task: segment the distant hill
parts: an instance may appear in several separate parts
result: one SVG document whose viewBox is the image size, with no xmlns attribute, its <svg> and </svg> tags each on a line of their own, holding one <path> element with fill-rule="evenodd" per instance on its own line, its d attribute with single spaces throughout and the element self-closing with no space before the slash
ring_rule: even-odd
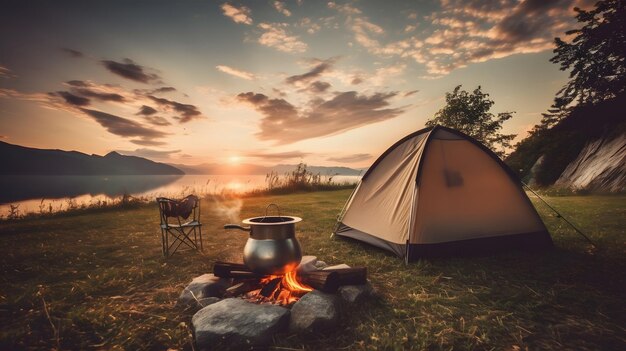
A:
<svg viewBox="0 0 626 351">
<path fill-rule="evenodd" d="M 7 175 L 181 175 L 185 173 L 181 170 L 169 165 L 134 156 L 125 156 L 115 152 L 111 152 L 104 156 L 90 155 L 75 151 L 69 151 L 31 148 L 0 142 L 0 175 Z"/>
<path fill-rule="evenodd" d="M 210 164 L 189 165 L 177 164 L 170 164 L 173 166 L 184 171 L 187 174 L 211 174 L 240 175 L 257 174 L 264 175 L 272 171 L 281 175 L 293 171 L 298 165 L 280 164 L 272 167 L 249 164 L 230 165 Z M 358 175 L 364 173 L 364 169 L 356 169 L 345 167 L 308 166 L 306 168 L 314 174 L 329 175 Z"/>
<path fill-rule="evenodd" d="M 355 169 L 346 167 L 342 167 L 338 166 L 337 167 L 317 166 L 307 166 L 307 170 L 308 170 L 315 174 L 328 175 L 352 175 L 356 176 L 364 173 L 364 169 Z M 281 174 L 293 171 L 297 166 L 297 165 L 280 164 L 270 168 L 271 170 Z"/>
<path fill-rule="evenodd" d="M 626 107 L 626 94 L 598 104 L 577 107 L 565 118 L 550 129 L 536 133 L 520 142 L 515 150 L 505 161 L 514 171 L 518 172 L 523 180 L 533 185 L 541 187 L 555 186 L 569 188 L 575 190 L 586 190 L 604 192 L 617 192 L 626 190 L 626 118 L 624 114 Z"/>
</svg>

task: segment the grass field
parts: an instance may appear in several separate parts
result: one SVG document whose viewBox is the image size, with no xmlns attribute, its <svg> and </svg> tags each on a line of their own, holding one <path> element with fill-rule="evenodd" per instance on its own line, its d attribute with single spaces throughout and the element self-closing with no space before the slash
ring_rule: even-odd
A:
<svg viewBox="0 0 626 351">
<path fill-rule="evenodd" d="M 215 260 L 241 260 L 241 251 L 247 238 L 244 233 L 223 231 L 222 224 L 263 213 L 266 203 L 280 203 L 284 213 L 304 217 L 298 228 L 298 236 L 305 254 L 315 255 L 326 262 L 368 266 L 370 281 L 379 294 L 368 305 L 344 308 L 341 328 L 334 332 L 306 338 L 288 334 L 276 335 L 273 347 L 277 349 L 471 349 L 516 350 L 523 349 L 626 350 L 626 244 L 626 196 L 583 196 L 551 197 L 546 199 L 585 231 L 599 245 L 596 251 L 540 203 L 535 202 L 555 241 L 556 250 L 544 253 L 506 253 L 485 257 L 441 259 L 408 264 L 385 252 L 353 241 L 329 237 L 336 218 L 350 190 L 278 195 L 217 202 L 206 198 L 202 204 L 206 253 L 187 252 L 166 260 L 161 256 L 157 205 L 0 223 L 0 350 L 36 349 L 191 349 L 190 315 L 175 306 L 176 299 L 186 284 L 195 276 L 212 271 Z M 241 213 L 234 211 L 240 205 Z"/>
</svg>

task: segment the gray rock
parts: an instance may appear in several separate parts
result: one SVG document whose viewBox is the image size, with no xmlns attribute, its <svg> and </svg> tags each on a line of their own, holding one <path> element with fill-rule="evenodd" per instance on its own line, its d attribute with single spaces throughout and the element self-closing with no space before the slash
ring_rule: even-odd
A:
<svg viewBox="0 0 626 351">
<path fill-rule="evenodd" d="M 291 332 L 316 332 L 331 329 L 338 325 L 339 317 L 339 300 L 337 296 L 333 294 L 327 294 L 317 290 L 308 293 L 292 306 L 290 323 L 289 328 Z"/>
<path fill-rule="evenodd" d="M 194 333 L 196 345 L 200 350 L 238 350 L 261 346 L 266 346 L 271 342 L 273 334 L 284 330 L 288 327 L 290 311 L 286 308 L 273 305 L 264 305 L 251 303 L 239 298 L 228 298 L 204 307 L 192 317 L 192 326 Z"/>
<path fill-rule="evenodd" d="M 197 301 L 200 307 L 205 307 L 211 304 L 213 304 L 219 302 L 221 299 L 217 297 L 206 297 L 208 298 L 204 298 L 200 299 Z"/>
<path fill-rule="evenodd" d="M 212 297 L 216 297 L 220 298 L 223 296 L 225 289 L 229 287 L 232 283 L 231 279 L 217 277 L 212 274 L 204 274 L 193 279 L 191 283 L 184 289 L 178 299 L 178 304 L 189 306 L 197 306 L 198 302 L 199 301 L 205 298 Z"/>
<path fill-rule="evenodd" d="M 318 269 L 316 266 L 317 261 L 317 257 L 315 256 L 303 256 L 299 265 L 297 269 L 299 273 L 300 272 L 309 272 L 314 271 Z"/>
<path fill-rule="evenodd" d="M 326 262 L 318 260 L 315 264 L 315 267 L 318 269 L 322 269 L 328 266 Z"/>
<path fill-rule="evenodd" d="M 368 283 L 361 285 L 350 285 L 342 286 L 338 289 L 338 293 L 342 299 L 349 303 L 356 303 L 361 302 L 370 297 L 374 294 L 374 290 L 372 286 Z"/>
</svg>

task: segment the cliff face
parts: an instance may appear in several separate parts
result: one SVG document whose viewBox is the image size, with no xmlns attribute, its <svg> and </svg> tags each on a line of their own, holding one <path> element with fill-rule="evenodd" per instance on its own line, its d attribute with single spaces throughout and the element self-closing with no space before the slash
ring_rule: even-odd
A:
<svg viewBox="0 0 626 351">
<path fill-rule="evenodd" d="M 615 192 L 626 191 L 626 132 L 614 138 L 610 138 L 604 137 L 587 143 L 583 148 L 576 159 L 568 165 L 555 183 L 556 186 L 570 188 L 574 190 L 579 190 L 583 189 L 587 190 L 609 192 Z"/>
<path fill-rule="evenodd" d="M 553 186 L 575 190 L 586 190 L 604 192 L 618 192 L 625 191 L 626 165 L 626 93 L 614 99 L 593 105 L 578 106 L 572 109 L 569 115 L 552 128 L 534 133 L 517 145 L 516 149 L 505 161 L 525 181 L 538 187 L 545 188 Z"/>
</svg>

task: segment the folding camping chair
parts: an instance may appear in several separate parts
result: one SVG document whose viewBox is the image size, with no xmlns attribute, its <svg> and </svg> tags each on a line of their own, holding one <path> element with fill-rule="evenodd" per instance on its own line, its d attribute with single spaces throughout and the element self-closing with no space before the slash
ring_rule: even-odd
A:
<svg viewBox="0 0 626 351">
<path fill-rule="evenodd" d="M 156 199 L 159 206 L 161 235 L 162 241 L 162 251 L 164 256 L 168 257 L 174 254 L 179 248 L 183 244 L 192 249 L 203 251 L 202 241 L 201 224 L 199 219 L 200 213 L 200 202 L 197 196 L 190 195 L 181 200 L 176 200 L 160 197 Z"/>
</svg>

